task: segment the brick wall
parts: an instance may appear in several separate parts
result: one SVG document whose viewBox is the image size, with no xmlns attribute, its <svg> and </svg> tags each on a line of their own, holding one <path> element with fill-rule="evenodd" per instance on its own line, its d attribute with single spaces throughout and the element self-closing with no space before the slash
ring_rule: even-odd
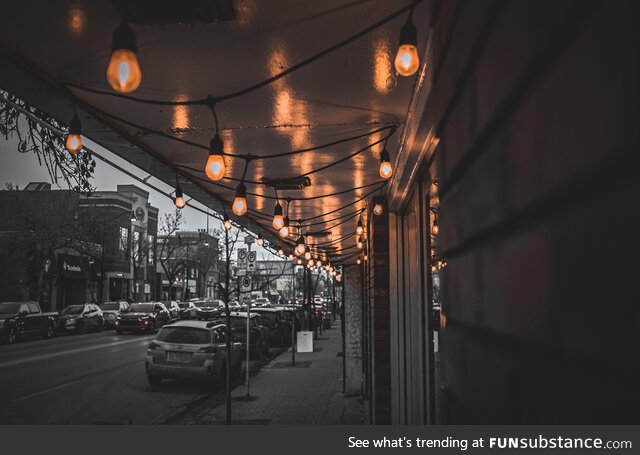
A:
<svg viewBox="0 0 640 455">
<path fill-rule="evenodd" d="M 435 125 L 440 141 L 433 165 L 440 182 L 440 248 L 449 265 L 442 275 L 442 301 L 448 327 L 440 333 L 443 387 L 437 398 L 437 416 L 439 423 L 638 423 L 640 399 L 637 351 L 640 320 L 640 293 L 637 283 L 640 219 L 637 208 L 640 195 L 637 114 L 640 74 L 636 2 L 575 1 L 435 2 L 438 13 L 434 33 L 433 89 L 425 113 L 425 122 Z"/>
</svg>

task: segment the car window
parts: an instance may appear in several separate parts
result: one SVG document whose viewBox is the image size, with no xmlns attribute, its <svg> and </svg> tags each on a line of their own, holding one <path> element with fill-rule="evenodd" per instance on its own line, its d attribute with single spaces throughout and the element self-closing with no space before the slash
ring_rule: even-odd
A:
<svg viewBox="0 0 640 455">
<path fill-rule="evenodd" d="M 29 311 L 31 314 L 35 314 L 39 313 L 39 309 L 38 305 L 34 303 L 29 303 L 31 304 L 28 304 Z"/>
<path fill-rule="evenodd" d="M 19 309 L 19 312 L 24 312 L 24 311 L 28 312 L 28 308 L 27 305 L 21 305 Z"/>
<path fill-rule="evenodd" d="M 211 334 L 209 330 L 190 327 L 178 327 L 166 326 L 161 329 L 156 339 L 162 341 L 170 343 L 189 344 L 209 344 L 211 341 Z"/>
</svg>

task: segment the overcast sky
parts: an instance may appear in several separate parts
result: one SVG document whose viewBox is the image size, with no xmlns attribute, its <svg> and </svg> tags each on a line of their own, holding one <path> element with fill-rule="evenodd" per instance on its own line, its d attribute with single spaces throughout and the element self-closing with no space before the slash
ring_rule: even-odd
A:
<svg viewBox="0 0 640 455">
<path fill-rule="evenodd" d="M 16 138 L 6 139 L 0 135 L 0 186 L 4 189 L 5 183 L 10 182 L 18 186 L 22 189 L 30 182 L 52 182 L 52 188 L 57 187 L 51 180 L 45 167 L 40 166 L 36 155 L 32 153 L 18 153 L 18 142 Z M 159 220 L 162 219 L 164 213 L 172 212 L 175 207 L 172 200 L 148 187 L 104 162 L 96 158 L 96 169 L 91 183 L 99 190 L 115 191 L 118 184 L 131 184 L 139 186 L 150 193 L 149 199 L 151 204 L 160 210 Z M 86 145 L 106 158 L 142 178 L 146 177 L 148 173 L 141 170 L 100 146 L 83 137 Z M 206 215 L 187 206 L 184 210 L 185 223 L 182 227 L 183 230 L 206 229 Z M 175 189 L 152 177 L 148 182 L 169 193 Z M 210 216 L 209 229 L 222 229 L 222 223 Z M 273 257 L 261 248 L 257 257 L 268 259 Z M 62 189 L 68 189 L 65 182 L 61 179 L 60 184 Z M 254 244 L 254 249 L 258 246 Z"/>
</svg>

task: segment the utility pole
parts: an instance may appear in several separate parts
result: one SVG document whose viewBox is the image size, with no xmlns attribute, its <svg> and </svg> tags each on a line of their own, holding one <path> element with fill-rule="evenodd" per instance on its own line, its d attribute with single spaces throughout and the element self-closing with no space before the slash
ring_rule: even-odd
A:
<svg viewBox="0 0 640 455">
<path fill-rule="evenodd" d="M 226 301 L 225 310 L 227 330 L 226 337 L 226 351 L 227 349 L 226 363 L 226 424 L 231 426 L 231 372 L 230 370 L 231 366 L 230 362 L 231 350 L 231 325 L 229 303 L 230 294 L 229 290 L 230 282 L 230 262 L 229 239 L 229 231 L 224 228 L 225 234 L 226 271 L 225 274 L 225 293 Z"/>
</svg>

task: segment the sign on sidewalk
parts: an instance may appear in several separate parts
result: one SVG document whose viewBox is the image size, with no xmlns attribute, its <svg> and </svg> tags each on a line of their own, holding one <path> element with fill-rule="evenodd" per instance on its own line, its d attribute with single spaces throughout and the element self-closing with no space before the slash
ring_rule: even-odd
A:
<svg viewBox="0 0 640 455">
<path fill-rule="evenodd" d="M 237 255 L 238 259 L 238 268 L 241 269 L 246 269 L 247 267 L 247 249 L 245 248 L 239 248 L 238 251 Z"/>
<path fill-rule="evenodd" d="M 302 352 L 313 352 L 313 331 L 301 331 L 297 333 L 297 352 L 301 353 Z"/>
<path fill-rule="evenodd" d="M 241 280 L 241 292 L 243 293 L 250 292 L 251 290 L 251 286 L 252 282 L 251 277 L 247 276 L 244 276 Z"/>
<path fill-rule="evenodd" d="M 249 251 L 247 258 L 247 270 L 248 272 L 252 272 L 256 270 L 256 252 L 254 251 Z"/>
</svg>

